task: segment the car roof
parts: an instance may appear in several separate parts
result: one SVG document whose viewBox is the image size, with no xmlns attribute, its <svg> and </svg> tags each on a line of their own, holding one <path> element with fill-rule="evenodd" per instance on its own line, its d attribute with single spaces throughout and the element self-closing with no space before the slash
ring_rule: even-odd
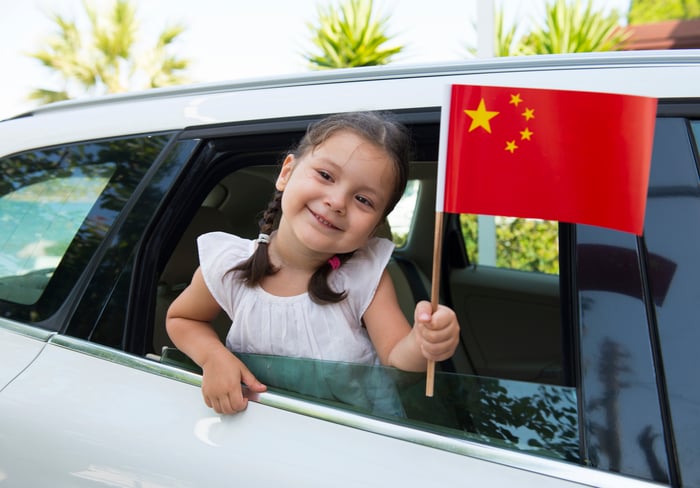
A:
<svg viewBox="0 0 700 488">
<path fill-rule="evenodd" d="M 700 50 L 667 50 L 663 51 L 628 51 L 481 59 L 429 65 L 395 65 L 322 71 L 275 77 L 169 87 L 137 92 L 61 102 L 43 106 L 14 118 L 0 122 L 0 156 L 30 148 L 43 147 L 68 142 L 133 134 L 174 130 L 233 122 L 262 120 L 357 110 L 394 110 L 441 106 L 447 84 L 457 83 L 599 91 L 668 98 L 687 98 L 700 96 L 697 81 L 700 77 Z"/>
</svg>

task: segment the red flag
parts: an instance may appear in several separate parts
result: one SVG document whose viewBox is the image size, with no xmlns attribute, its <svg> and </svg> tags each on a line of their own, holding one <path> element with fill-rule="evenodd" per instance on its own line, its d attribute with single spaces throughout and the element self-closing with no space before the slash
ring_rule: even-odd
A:
<svg viewBox="0 0 700 488">
<path fill-rule="evenodd" d="M 618 94 L 487 86 L 452 85 L 448 104 L 443 113 L 440 166 L 444 195 L 438 195 L 437 210 L 454 213 L 469 213 L 546 219 L 606 227 L 642 235 L 657 101 L 653 98 Z"/>
</svg>

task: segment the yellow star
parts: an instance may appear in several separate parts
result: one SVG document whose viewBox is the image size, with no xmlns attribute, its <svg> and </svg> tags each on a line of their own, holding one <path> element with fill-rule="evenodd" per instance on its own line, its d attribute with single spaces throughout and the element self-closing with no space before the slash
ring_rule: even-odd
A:
<svg viewBox="0 0 700 488">
<path fill-rule="evenodd" d="M 510 96 L 510 99 L 509 104 L 512 104 L 517 107 L 522 101 L 522 100 L 519 93 L 518 93 Z"/>
<path fill-rule="evenodd" d="M 532 109 L 526 108 L 524 112 L 521 114 L 525 119 L 529 121 L 531 119 L 535 117 L 534 114 L 534 109 Z"/>
<path fill-rule="evenodd" d="M 533 133 L 526 126 L 525 130 L 521 131 L 520 132 L 521 136 L 521 140 L 531 140 Z"/>
<path fill-rule="evenodd" d="M 463 110 L 467 115 L 472 118 L 472 121 L 468 131 L 468 133 L 479 127 L 483 127 L 488 133 L 491 133 L 490 122 L 488 121 L 500 113 L 499 112 L 486 110 L 484 99 L 482 98 L 478 106 L 477 110 Z"/>
<path fill-rule="evenodd" d="M 512 155 L 518 147 L 515 143 L 515 140 L 511 141 L 507 141 L 506 144 L 505 150 L 510 152 Z"/>
</svg>

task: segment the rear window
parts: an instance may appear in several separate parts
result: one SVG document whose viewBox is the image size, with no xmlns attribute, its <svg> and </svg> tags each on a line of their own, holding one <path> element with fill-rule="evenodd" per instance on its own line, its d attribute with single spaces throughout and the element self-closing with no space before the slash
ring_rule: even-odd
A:
<svg viewBox="0 0 700 488">
<path fill-rule="evenodd" d="M 0 301 L 3 316 L 33 322 L 44 320 L 61 305 L 128 200 L 169 139 L 166 135 L 102 141 L 28 152 L 0 160 Z"/>
</svg>

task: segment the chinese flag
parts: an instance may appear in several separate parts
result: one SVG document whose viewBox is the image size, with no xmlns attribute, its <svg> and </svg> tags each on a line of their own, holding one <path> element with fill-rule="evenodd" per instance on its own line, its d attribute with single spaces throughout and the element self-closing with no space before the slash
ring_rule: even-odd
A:
<svg viewBox="0 0 700 488">
<path fill-rule="evenodd" d="M 642 235 L 657 101 L 653 98 L 605 93 L 485 86 L 451 85 L 448 104 L 443 110 L 440 147 L 439 179 L 438 211 L 536 218 L 594 225 Z"/>
</svg>

